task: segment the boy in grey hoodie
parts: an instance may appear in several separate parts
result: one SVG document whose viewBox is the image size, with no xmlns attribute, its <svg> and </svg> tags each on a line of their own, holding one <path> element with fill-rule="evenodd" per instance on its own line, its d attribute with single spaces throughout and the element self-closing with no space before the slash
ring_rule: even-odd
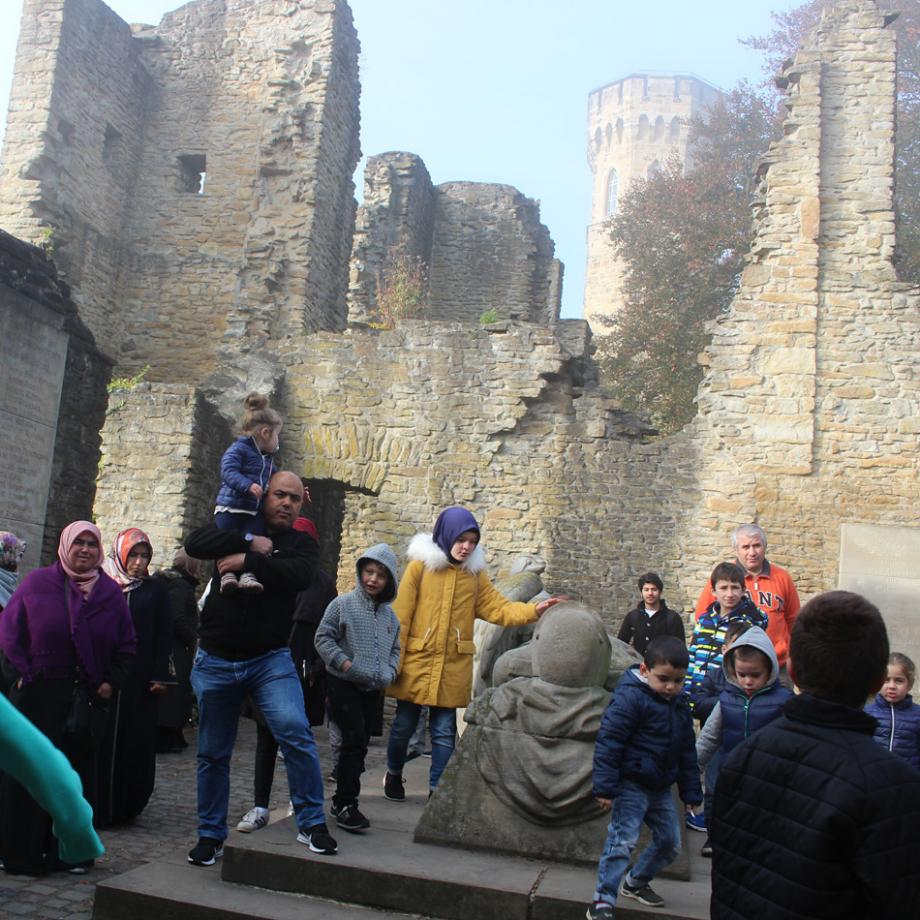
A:
<svg viewBox="0 0 920 920">
<path fill-rule="evenodd" d="M 336 773 L 337 784 L 331 811 L 339 827 L 354 833 L 368 828 L 371 824 L 358 808 L 360 777 L 363 772 L 369 736 L 382 733 L 383 701 L 382 690 L 395 679 L 400 658 L 399 622 L 389 603 L 396 595 L 398 581 L 396 556 L 387 544 L 380 543 L 370 548 L 356 561 L 357 587 L 353 591 L 337 597 L 329 604 L 316 632 L 315 647 L 326 666 L 330 715 L 342 732 L 342 745 Z"/>
<path fill-rule="evenodd" d="M 755 626 L 748 629 L 737 638 L 723 657 L 722 666 L 726 681 L 718 702 L 706 722 L 697 740 L 696 749 L 700 769 L 705 772 L 710 762 L 719 750 L 725 756 L 743 740 L 781 715 L 783 706 L 794 694 L 778 682 L 779 664 L 772 641 L 763 629 Z M 711 845 L 708 836 L 701 855 L 711 856 Z M 715 787 L 714 781 L 706 791 L 711 796 Z"/>
</svg>

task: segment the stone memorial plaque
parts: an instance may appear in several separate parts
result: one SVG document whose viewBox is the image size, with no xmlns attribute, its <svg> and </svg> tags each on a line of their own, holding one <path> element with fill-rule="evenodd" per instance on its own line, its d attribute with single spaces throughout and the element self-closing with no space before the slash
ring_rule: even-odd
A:
<svg viewBox="0 0 920 920">
<path fill-rule="evenodd" d="M 68 346 L 68 334 L 58 327 L 59 318 L 30 302 L 27 310 L 14 296 L 0 311 L 0 424 L 5 435 L 0 444 L 0 529 L 11 529 L 30 543 L 23 567 L 29 569 L 37 565 L 41 546 L 51 475 L 60 397 Z"/>
<path fill-rule="evenodd" d="M 920 663 L 920 536 L 920 527 L 909 527 L 862 524 L 844 524 L 841 528 L 840 555 L 838 582 L 839 588 L 863 594 L 879 608 L 887 625 L 892 651 L 901 651 Z"/>
</svg>

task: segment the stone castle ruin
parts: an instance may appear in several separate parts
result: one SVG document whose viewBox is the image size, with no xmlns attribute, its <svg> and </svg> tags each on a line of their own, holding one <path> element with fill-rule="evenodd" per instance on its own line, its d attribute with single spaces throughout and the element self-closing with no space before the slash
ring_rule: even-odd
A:
<svg viewBox="0 0 920 920">
<path fill-rule="evenodd" d="M 327 566 L 349 583 L 355 552 L 381 539 L 403 551 L 410 536 L 449 503 L 466 503 L 480 518 L 493 572 L 524 552 L 545 556 L 548 588 L 570 590 L 613 622 L 633 599 L 633 578 L 652 567 L 662 572 L 671 604 L 689 606 L 736 523 L 757 520 L 770 534 L 773 558 L 792 569 L 804 596 L 836 584 L 842 524 L 911 525 L 918 478 L 917 290 L 897 281 L 891 264 L 895 39 L 872 0 L 840 0 L 787 69 L 786 130 L 759 167 L 754 248 L 732 309 L 714 325 L 696 420 L 665 440 L 597 388 L 587 323 L 558 318 L 561 269 L 535 203 L 508 186 L 459 183 L 433 186 L 422 161 L 408 153 L 386 153 L 368 161 L 364 202 L 356 217 L 351 176 L 358 159 L 358 41 L 345 0 L 196 0 L 151 26 L 127 26 L 98 0 L 27 0 L 0 178 L 0 219 L 9 234 L 50 249 L 97 350 L 78 369 L 68 357 L 57 417 L 44 423 L 49 435 L 77 417 L 72 388 L 79 387 L 87 420 L 106 411 L 99 370 L 142 379 L 109 395 L 98 478 L 74 471 L 65 497 L 57 459 L 47 475 L 47 553 L 61 520 L 93 511 L 107 538 L 131 523 L 151 531 L 160 564 L 190 528 L 208 520 L 218 464 L 246 390 L 267 389 L 285 416 L 281 461 L 309 478 Z M 418 315 L 378 329 L 379 283 L 397 252 L 419 261 L 426 289 Z M 57 434 L 60 448 L 96 457 L 98 431 L 87 421 L 81 436 Z M 15 316 L 22 306 L 4 292 L 3 317 Z"/>
</svg>

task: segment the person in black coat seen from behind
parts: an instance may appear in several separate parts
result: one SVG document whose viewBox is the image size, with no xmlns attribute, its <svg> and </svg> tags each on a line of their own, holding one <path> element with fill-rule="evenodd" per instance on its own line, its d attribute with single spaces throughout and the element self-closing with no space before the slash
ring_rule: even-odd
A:
<svg viewBox="0 0 920 920">
<path fill-rule="evenodd" d="M 670 609 L 662 598 L 663 582 L 659 575 L 653 572 L 649 572 L 639 577 L 638 586 L 640 593 L 640 600 L 636 607 L 627 613 L 621 625 L 617 638 L 631 645 L 643 656 L 650 641 L 660 636 L 669 635 L 676 637 L 686 644 L 685 626 L 680 613 Z"/>
<path fill-rule="evenodd" d="M 171 568 L 158 571 L 154 577 L 165 585 L 169 599 L 172 627 L 172 648 L 171 655 L 175 681 L 158 700 L 157 727 L 157 753 L 177 753 L 189 746 L 182 732 L 190 721 L 193 699 L 190 677 L 191 669 L 198 638 L 198 613 L 196 595 L 200 562 L 188 556 L 183 548 L 176 551 Z"/>
<path fill-rule="evenodd" d="M 867 599 L 847 591 L 821 593 L 803 607 L 792 630 L 789 671 L 802 693 L 784 704 L 782 716 L 738 746 L 723 762 L 714 798 L 711 918 L 717 920 L 792 920 L 829 918 L 905 918 L 917 915 L 920 887 L 920 772 L 873 741 L 875 720 L 861 710 L 867 698 L 883 684 L 889 651 L 886 628 L 879 612 Z"/>
</svg>

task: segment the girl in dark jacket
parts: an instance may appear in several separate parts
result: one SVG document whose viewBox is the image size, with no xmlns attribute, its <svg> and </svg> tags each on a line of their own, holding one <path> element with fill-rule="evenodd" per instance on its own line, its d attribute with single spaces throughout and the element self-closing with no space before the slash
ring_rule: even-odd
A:
<svg viewBox="0 0 920 920">
<path fill-rule="evenodd" d="M 874 740 L 891 751 L 907 760 L 914 767 L 920 771 L 920 705 L 913 703 L 910 693 L 916 677 L 916 669 L 912 659 L 901 653 L 892 653 L 889 659 L 886 680 L 874 701 L 865 707 L 865 711 L 876 719 L 878 724 L 874 734 Z"/>
<path fill-rule="evenodd" d="M 275 470 L 271 455 L 277 452 L 283 420 L 280 414 L 269 407 L 268 398 L 258 393 L 250 393 L 244 401 L 245 411 L 240 427 L 240 434 L 223 454 L 220 467 L 221 483 L 215 505 L 215 525 L 221 529 L 236 530 L 250 540 L 252 536 L 265 534 L 265 526 L 260 511 L 263 494 L 267 491 L 269 481 Z M 242 572 L 238 579 L 236 573 L 228 572 L 221 577 L 220 591 L 225 594 L 240 590 L 246 593 L 261 594 L 263 587 L 251 572 Z"/>
</svg>

